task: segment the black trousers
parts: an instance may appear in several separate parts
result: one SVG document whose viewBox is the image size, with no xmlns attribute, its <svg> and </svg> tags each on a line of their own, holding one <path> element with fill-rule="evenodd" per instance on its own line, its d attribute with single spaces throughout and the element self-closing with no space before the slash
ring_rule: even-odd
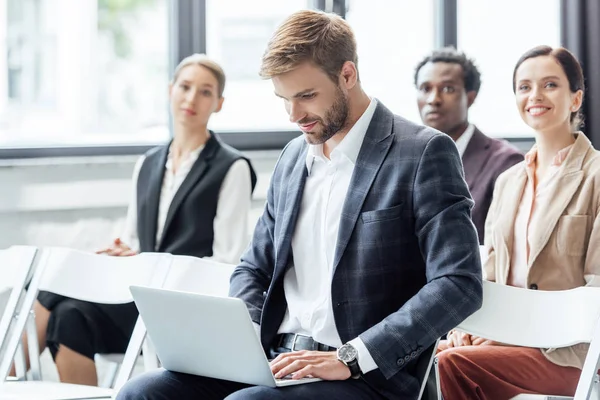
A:
<svg viewBox="0 0 600 400">
<path fill-rule="evenodd" d="M 361 379 L 356 380 L 352 379 L 341 381 L 325 381 L 278 388 L 273 388 L 261 386 L 251 386 L 239 383 L 167 371 L 168 370 L 161 369 L 149 372 L 135 378 L 127 383 L 118 394 L 117 400 L 158 400 L 177 399 L 185 400 L 189 399 L 216 400 L 263 400 L 315 400 L 319 399 L 334 400 L 380 400 L 384 398 L 375 391 Z"/>
<path fill-rule="evenodd" d="M 149 400 L 186 399 L 220 400 L 265 399 L 311 399 L 343 400 L 348 399 L 382 400 L 382 397 L 361 379 L 357 380 L 350 379 L 345 381 L 327 381 L 303 384 L 279 388 L 256 386 L 180 373 L 173 372 L 162 369 L 144 374 L 127 383 L 118 394 L 117 400 L 145 399 Z M 287 348 L 277 347 L 270 350 L 269 358 L 273 359 L 281 353 L 290 352 Z"/>
</svg>

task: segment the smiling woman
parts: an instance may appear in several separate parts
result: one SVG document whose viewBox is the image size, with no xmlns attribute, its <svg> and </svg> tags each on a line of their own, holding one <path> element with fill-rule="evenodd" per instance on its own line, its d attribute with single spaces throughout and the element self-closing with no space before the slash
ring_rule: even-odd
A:
<svg viewBox="0 0 600 400">
<path fill-rule="evenodd" d="M 522 55 L 514 67 L 513 84 L 517 108 L 524 122 L 535 131 L 536 144 L 525 157 L 525 162 L 517 164 L 498 178 L 485 227 L 485 246 L 489 254 L 484 267 L 486 280 L 531 290 L 567 290 L 582 286 L 600 286 L 600 154 L 579 129 L 579 115 L 584 93 L 584 80 L 581 65 L 567 49 L 538 46 Z M 521 393 L 551 393 L 556 395 L 573 396 L 588 348 L 587 343 L 556 349 L 541 349 L 503 345 L 453 330 L 448 336 L 448 342 L 441 342 L 437 357 L 443 398 L 512 398 Z"/>
</svg>

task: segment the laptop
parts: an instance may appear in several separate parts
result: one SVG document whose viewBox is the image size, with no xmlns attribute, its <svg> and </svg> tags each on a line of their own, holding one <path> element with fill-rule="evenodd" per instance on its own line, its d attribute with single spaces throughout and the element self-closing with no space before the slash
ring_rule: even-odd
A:
<svg viewBox="0 0 600 400">
<path fill-rule="evenodd" d="M 281 379 L 275 379 L 245 304 L 240 298 L 219 297 L 138 286 L 130 286 L 131 293 L 163 367 L 170 371 L 178 372 L 255 385 L 278 387 L 315 382 L 322 380 L 317 378 L 308 378 L 293 380 L 289 377 Z"/>
</svg>

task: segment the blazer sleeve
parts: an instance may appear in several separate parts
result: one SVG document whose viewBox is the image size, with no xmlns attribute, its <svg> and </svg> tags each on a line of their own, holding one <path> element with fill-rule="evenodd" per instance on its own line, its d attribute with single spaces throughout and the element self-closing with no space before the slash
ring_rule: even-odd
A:
<svg viewBox="0 0 600 400">
<path fill-rule="evenodd" d="M 600 286 L 600 210 L 597 209 L 595 218 L 593 223 L 587 250 L 584 267 L 584 277 L 586 282 L 586 286 Z"/>
<path fill-rule="evenodd" d="M 384 376 L 389 379 L 407 364 L 402 359 L 405 354 L 419 354 L 438 338 L 456 326 L 482 306 L 482 279 L 478 237 L 470 216 L 473 203 L 463 176 L 460 157 L 452 140 L 447 135 L 434 135 L 427 143 L 419 159 L 413 189 L 415 230 L 420 252 L 425 262 L 427 283 L 408 301 L 398 310 L 359 336 L 366 346 Z"/>
<path fill-rule="evenodd" d="M 248 308 L 252 321 L 256 324 L 260 324 L 265 295 L 269 287 L 273 274 L 276 259 L 274 238 L 275 224 L 275 208 L 276 202 L 274 186 L 274 181 L 283 179 L 280 175 L 279 166 L 290 143 L 283 150 L 273 172 L 267 195 L 267 200 L 262 214 L 255 227 L 251 242 L 241 258 L 240 264 L 235 269 L 230 280 L 230 286 L 229 295 L 243 300 Z"/>
<path fill-rule="evenodd" d="M 501 186 L 501 180 L 497 180 L 494 188 L 492 200 L 485 222 L 484 246 L 488 254 L 483 270 L 483 279 L 493 282 L 496 282 L 496 268 L 495 264 L 496 260 L 495 248 L 493 238 L 493 228 L 498 214 L 497 210 L 499 202 L 500 195 L 502 191 Z"/>
</svg>

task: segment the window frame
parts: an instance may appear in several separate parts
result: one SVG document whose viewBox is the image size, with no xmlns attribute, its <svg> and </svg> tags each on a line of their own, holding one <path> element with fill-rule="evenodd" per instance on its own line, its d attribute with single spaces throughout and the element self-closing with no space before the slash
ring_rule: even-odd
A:
<svg viewBox="0 0 600 400">
<path fill-rule="evenodd" d="M 206 0 L 169 0 L 169 68 L 172 72 L 178 63 L 189 54 L 206 52 Z M 50 147 L 0 147 L 0 159 L 11 159 L 49 157 L 91 156 L 130 155 L 142 154 L 160 143 L 116 145 L 58 145 Z M 223 141 L 241 150 L 268 150 L 281 149 L 293 138 L 298 136 L 302 133 L 297 130 L 280 130 L 278 131 L 255 131 L 251 132 L 237 131 L 218 132 Z M 434 0 L 435 22 L 431 28 L 435 30 L 435 42 L 437 47 L 457 45 L 457 0 Z M 313 8 L 331 12 L 335 12 L 344 17 L 347 9 L 347 0 L 312 0 Z M 171 138 L 173 128 L 169 128 Z M 519 138 L 524 140 L 528 138 Z"/>
</svg>

